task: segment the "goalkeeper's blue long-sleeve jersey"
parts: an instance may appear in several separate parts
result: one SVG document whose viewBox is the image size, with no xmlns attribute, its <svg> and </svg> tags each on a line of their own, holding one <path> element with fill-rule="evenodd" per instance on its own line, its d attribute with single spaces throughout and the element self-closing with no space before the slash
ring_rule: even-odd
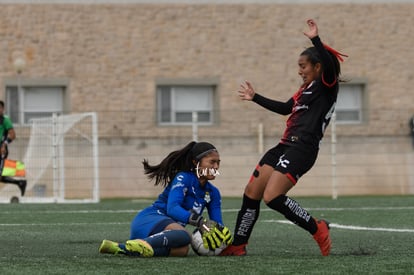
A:
<svg viewBox="0 0 414 275">
<path fill-rule="evenodd" d="M 187 224 L 192 211 L 193 211 L 201 215 L 206 207 L 210 219 L 222 224 L 223 224 L 221 210 L 221 196 L 218 188 L 209 182 L 207 182 L 202 188 L 197 177 L 193 172 L 179 172 L 172 181 L 159 196 L 157 200 L 151 206 L 174 220 L 184 226 Z"/>
</svg>

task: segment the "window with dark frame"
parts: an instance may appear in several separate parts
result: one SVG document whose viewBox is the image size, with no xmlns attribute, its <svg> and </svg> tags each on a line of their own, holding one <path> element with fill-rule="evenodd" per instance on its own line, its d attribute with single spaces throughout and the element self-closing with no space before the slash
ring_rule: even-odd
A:
<svg viewBox="0 0 414 275">
<path fill-rule="evenodd" d="M 26 85 L 22 86 L 12 85 L 6 85 L 6 98 L 5 102 L 6 106 L 6 111 L 14 124 L 21 125 L 29 124 L 31 118 L 50 117 L 54 113 L 59 114 L 63 114 L 65 93 L 66 89 L 65 86 L 34 86 Z"/>
<path fill-rule="evenodd" d="M 215 85 L 157 85 L 158 123 L 160 125 L 184 125 L 191 124 L 193 120 L 193 113 L 197 114 L 197 120 L 198 124 L 210 125 L 214 122 L 213 109 Z"/>
<path fill-rule="evenodd" d="M 364 99 L 365 83 L 343 83 L 340 87 L 335 110 L 336 114 L 336 122 L 339 124 L 361 124 L 364 120 Z"/>
</svg>

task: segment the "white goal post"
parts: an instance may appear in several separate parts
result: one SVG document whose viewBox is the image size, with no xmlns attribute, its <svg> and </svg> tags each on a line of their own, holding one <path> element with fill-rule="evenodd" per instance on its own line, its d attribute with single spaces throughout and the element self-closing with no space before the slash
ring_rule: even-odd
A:
<svg viewBox="0 0 414 275">
<path fill-rule="evenodd" d="M 20 191 L 16 185 L 6 184 L 0 184 L 0 202 L 10 202 L 12 197 L 18 197 L 20 202 L 71 203 L 84 203 L 99 202 L 99 176 L 97 116 L 95 112 L 87 113 L 64 115 L 30 119 L 31 130 L 26 153 L 23 161 L 25 165 L 27 186 L 25 195 L 21 198 Z"/>
</svg>

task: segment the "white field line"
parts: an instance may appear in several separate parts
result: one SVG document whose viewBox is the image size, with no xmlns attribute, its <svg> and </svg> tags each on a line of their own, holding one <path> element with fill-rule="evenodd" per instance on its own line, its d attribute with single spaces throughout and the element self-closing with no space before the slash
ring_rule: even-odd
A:
<svg viewBox="0 0 414 275">
<path fill-rule="evenodd" d="M 0 224 L 0 227 L 5 226 L 3 227 L 12 226 L 74 226 L 93 225 L 128 225 L 132 224 L 128 221 L 129 222 L 118 222 L 92 223 L 85 223 L 87 222 L 79 223 L 32 223 L 12 224 Z"/>
<path fill-rule="evenodd" d="M 132 210 L 134 209 L 129 209 L 127 210 L 60 210 L 34 210 L 20 211 L 17 213 L 22 214 L 26 214 L 30 213 L 31 214 L 35 213 L 46 214 L 92 214 L 97 213 L 95 214 L 103 213 L 101 214 L 108 213 L 137 213 L 143 209 L 138 209 Z M 12 211 L 0 211 L 0 215 L 10 214 L 15 215 L 16 215 L 16 212 Z"/>
<path fill-rule="evenodd" d="M 334 228 L 350 230 L 363 231 L 373 231 L 388 232 L 409 233 L 414 233 L 414 229 L 405 229 L 393 228 L 373 227 L 356 226 L 350 225 L 344 225 L 333 223 L 329 223 L 330 228 Z M 293 223 L 287 220 L 265 220 L 261 222 L 267 222 L 271 223 L 273 222 L 285 224 L 290 224 L 294 225 Z"/>
<path fill-rule="evenodd" d="M 392 210 L 414 210 L 414 206 L 408 206 L 404 207 L 354 207 L 340 208 L 342 207 L 334 208 L 306 208 L 306 210 L 311 211 L 370 211 L 387 210 L 385 211 Z M 240 210 L 238 209 L 224 209 L 221 211 L 226 212 L 235 212 Z M 274 210 L 267 208 L 263 208 L 265 209 L 260 209 L 261 213 L 263 211 L 274 211 Z"/>
<path fill-rule="evenodd" d="M 414 233 L 414 229 L 406 229 L 392 228 L 372 227 L 368 227 L 348 225 L 343 225 L 334 223 L 330 223 L 330 228 L 335 228 L 348 230 L 365 231 L 374 231 L 387 232 L 410 233 Z M 0 224 L 1 227 L 24 226 L 72 226 L 95 225 L 129 225 L 131 222 L 109 222 L 105 223 L 35 223 L 13 224 Z M 288 224 L 295 225 L 291 222 L 286 220 L 259 220 L 259 222 Z"/>
<path fill-rule="evenodd" d="M 407 233 L 414 233 L 414 229 L 403 229 L 393 228 L 371 227 L 354 226 L 348 225 L 343 225 L 332 223 L 329 226 L 332 228 L 346 229 L 351 230 L 370 231 L 392 232 Z"/>
<path fill-rule="evenodd" d="M 103 213 L 137 213 L 143 209 L 125 209 L 123 210 L 60 210 L 35 210 L 19 211 L 18 213 L 29 213 L 58 214 L 63 214 L 67 213 L 72 214 L 80 214 Z M 306 208 L 306 210 L 311 211 L 373 211 L 384 210 L 386 211 L 393 210 L 397 211 L 402 210 L 414 210 L 414 206 L 409 206 L 405 207 L 359 207 L 351 208 L 353 207 L 347 208 Z M 14 211 L 1 211 L 0 215 L 4 215 L 9 214 L 15 215 L 17 213 Z M 222 212 L 238 212 L 240 209 L 222 209 Z M 264 208 L 259 210 L 262 212 L 275 211 L 268 208 Z"/>
<path fill-rule="evenodd" d="M 126 210 L 71 210 L 55 211 L 51 210 L 41 211 L 23 211 L 18 213 L 34 213 L 36 212 L 46 214 L 85 214 L 108 213 L 136 213 L 142 210 L 134 210 L 128 209 Z M 377 227 L 368 227 L 349 225 L 343 225 L 334 223 L 330 223 L 330 227 L 334 228 L 350 230 L 369 231 L 395 232 L 406 233 L 414 233 L 414 229 L 387 228 Z M 91 223 L 33 223 L 11 224 L 6 224 L 0 223 L 0 226 L 49 226 L 53 225 L 58 226 L 74 226 L 89 225 L 93 224 L 98 225 L 125 225 L 130 224 L 130 220 L 125 222 Z M 355 211 L 392 210 L 414 210 L 414 207 L 362 207 L 358 208 L 308 208 L 308 210 L 316 211 Z M 294 224 L 286 220 L 259 220 L 259 222 L 274 222 L 286 224 Z M 11 214 L 15 215 L 16 213 L 12 211 L 2 211 L 0 214 L 3 215 Z M 222 212 L 236 212 L 240 209 L 223 209 Z M 261 212 L 274 211 L 270 209 L 261 209 Z"/>
<path fill-rule="evenodd" d="M 58 214 L 80 214 L 103 213 L 138 213 L 143 209 L 125 209 L 123 210 L 39 210 L 35 210 L 19 211 L 20 215 L 22 213 L 28 214 L 26 213 Z M 308 211 L 370 211 L 387 210 L 385 211 L 394 210 L 414 210 L 414 206 L 408 206 L 406 207 L 362 207 L 356 208 L 358 207 L 352 208 L 307 208 Z M 14 215 L 17 213 L 14 211 L 1 211 L 0 214 L 5 215 L 10 214 Z M 222 212 L 238 212 L 240 209 L 222 209 Z M 262 212 L 269 212 L 274 210 L 267 208 L 259 210 Z"/>
</svg>

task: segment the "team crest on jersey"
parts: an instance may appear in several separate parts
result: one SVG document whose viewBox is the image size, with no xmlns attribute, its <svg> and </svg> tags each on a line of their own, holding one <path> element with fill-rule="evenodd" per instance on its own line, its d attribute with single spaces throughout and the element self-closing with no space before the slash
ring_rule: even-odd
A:
<svg viewBox="0 0 414 275">
<path fill-rule="evenodd" d="M 209 192 L 206 192 L 205 195 L 204 199 L 208 204 L 211 200 Z"/>
</svg>

